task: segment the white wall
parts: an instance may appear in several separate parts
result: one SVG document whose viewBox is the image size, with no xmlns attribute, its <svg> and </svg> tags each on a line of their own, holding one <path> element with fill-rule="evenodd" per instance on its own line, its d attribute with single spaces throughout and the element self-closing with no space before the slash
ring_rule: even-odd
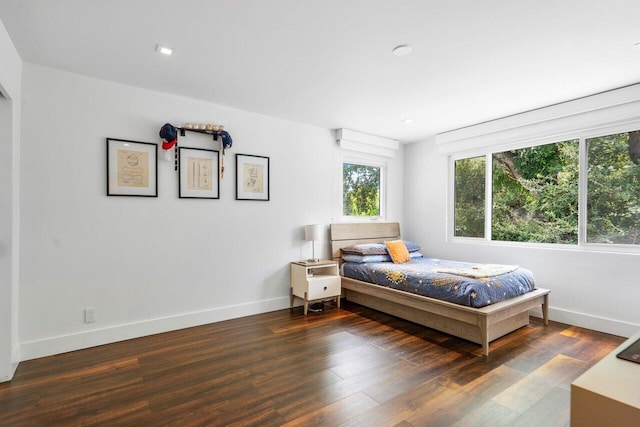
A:
<svg viewBox="0 0 640 427">
<path fill-rule="evenodd" d="M 25 63 L 23 77 L 22 144 L 22 223 L 20 301 L 20 340 L 23 360 L 123 339 L 250 314 L 289 307 L 289 261 L 310 257 L 311 244 L 303 241 L 303 224 L 316 223 L 328 224 L 337 216 L 340 151 L 333 131 L 236 110 L 196 100 L 121 85 Z M 105 137 L 159 143 L 158 130 L 167 121 L 177 125 L 187 122 L 223 123 L 233 136 L 233 147 L 227 153 L 219 200 L 178 199 L 176 174 L 171 163 L 159 160 L 159 198 L 106 197 Z M 235 153 L 270 156 L 271 202 L 235 201 Z M 390 197 L 389 219 L 401 220 L 403 153 L 389 163 Z M 219 149 L 208 136 L 191 134 L 179 139 L 180 145 Z M 83 324 L 84 307 L 97 308 L 97 323 Z M 329 257 L 328 244 L 318 245 L 315 250 Z"/>
<path fill-rule="evenodd" d="M 433 257 L 476 262 L 518 264 L 533 271 L 538 286 L 551 289 L 550 302 L 550 319 L 623 336 L 630 336 L 640 328 L 640 286 L 637 273 L 640 262 L 640 255 L 526 247 L 519 245 L 499 245 L 488 243 L 468 243 L 457 241 L 447 241 L 447 194 L 448 156 L 440 152 L 433 139 L 405 146 L 405 220 L 403 234 L 409 239 L 422 243 L 425 254 Z"/>
<path fill-rule="evenodd" d="M 19 214 L 19 136 L 21 72 L 22 62 L 10 39 L 2 22 L 0 21 L 0 91 L 0 145 L 2 154 L 0 158 L 0 382 L 12 379 L 19 358 L 18 331 L 17 327 L 18 303 L 18 282 Z"/>
</svg>

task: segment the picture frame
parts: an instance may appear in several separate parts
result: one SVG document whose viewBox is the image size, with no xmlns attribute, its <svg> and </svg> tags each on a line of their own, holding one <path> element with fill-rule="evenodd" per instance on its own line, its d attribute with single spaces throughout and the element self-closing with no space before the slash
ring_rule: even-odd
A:
<svg viewBox="0 0 640 427">
<path fill-rule="evenodd" d="M 145 142 L 111 138 L 106 138 L 107 159 L 107 196 L 123 196 L 158 197 L 158 187 L 157 144 Z"/>
<path fill-rule="evenodd" d="M 269 201 L 270 195 L 270 184 L 269 157 L 255 155 L 241 154 L 236 154 L 236 200 L 246 200 Z"/>
<path fill-rule="evenodd" d="M 220 189 L 220 160 L 219 151 L 199 148 L 179 147 L 178 159 L 179 167 L 179 198 L 212 199 L 219 199 Z"/>
</svg>

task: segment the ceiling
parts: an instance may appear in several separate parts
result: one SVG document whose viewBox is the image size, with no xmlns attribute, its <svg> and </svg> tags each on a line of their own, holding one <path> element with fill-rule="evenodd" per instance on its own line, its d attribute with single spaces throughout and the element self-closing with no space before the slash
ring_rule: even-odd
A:
<svg viewBox="0 0 640 427">
<path fill-rule="evenodd" d="M 117 82 L 198 99 L 243 110 L 332 129 L 346 128 L 407 142 L 418 141 L 442 132 L 640 82 L 640 27 L 640 0 L 629 0 L 289 0 L 0 0 L 0 18 L 24 61 Z M 398 58 L 391 50 L 402 43 L 413 46 L 410 54 Z M 154 51 L 158 42 L 176 49 L 170 58 Z"/>
</svg>

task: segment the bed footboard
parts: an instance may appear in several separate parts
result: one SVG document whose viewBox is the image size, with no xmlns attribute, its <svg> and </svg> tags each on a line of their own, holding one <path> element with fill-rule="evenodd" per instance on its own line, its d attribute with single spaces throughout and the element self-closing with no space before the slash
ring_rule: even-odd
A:
<svg viewBox="0 0 640 427">
<path fill-rule="evenodd" d="M 548 324 L 548 300 L 549 290 L 539 288 L 526 294 L 482 308 L 474 308 L 446 302 L 375 285 L 343 277 L 342 286 L 348 300 L 422 325 L 482 345 L 482 351 L 485 356 L 489 354 L 489 343 L 494 340 L 530 323 L 528 310 L 541 305 L 544 324 Z"/>
</svg>

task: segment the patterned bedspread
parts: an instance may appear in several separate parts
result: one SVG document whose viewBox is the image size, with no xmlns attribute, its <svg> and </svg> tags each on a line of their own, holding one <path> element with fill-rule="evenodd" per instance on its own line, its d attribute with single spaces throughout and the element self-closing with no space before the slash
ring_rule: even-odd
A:
<svg viewBox="0 0 640 427">
<path fill-rule="evenodd" d="M 391 262 L 371 263 L 357 263 L 347 262 L 342 265 L 342 275 L 350 278 L 459 304 L 474 307 L 481 307 L 530 292 L 535 289 L 532 272 L 517 266 L 506 266 L 502 269 L 495 265 L 477 264 L 428 258 L 416 258 L 404 264 L 395 264 Z M 476 273 L 486 271 L 485 275 Z"/>
</svg>

